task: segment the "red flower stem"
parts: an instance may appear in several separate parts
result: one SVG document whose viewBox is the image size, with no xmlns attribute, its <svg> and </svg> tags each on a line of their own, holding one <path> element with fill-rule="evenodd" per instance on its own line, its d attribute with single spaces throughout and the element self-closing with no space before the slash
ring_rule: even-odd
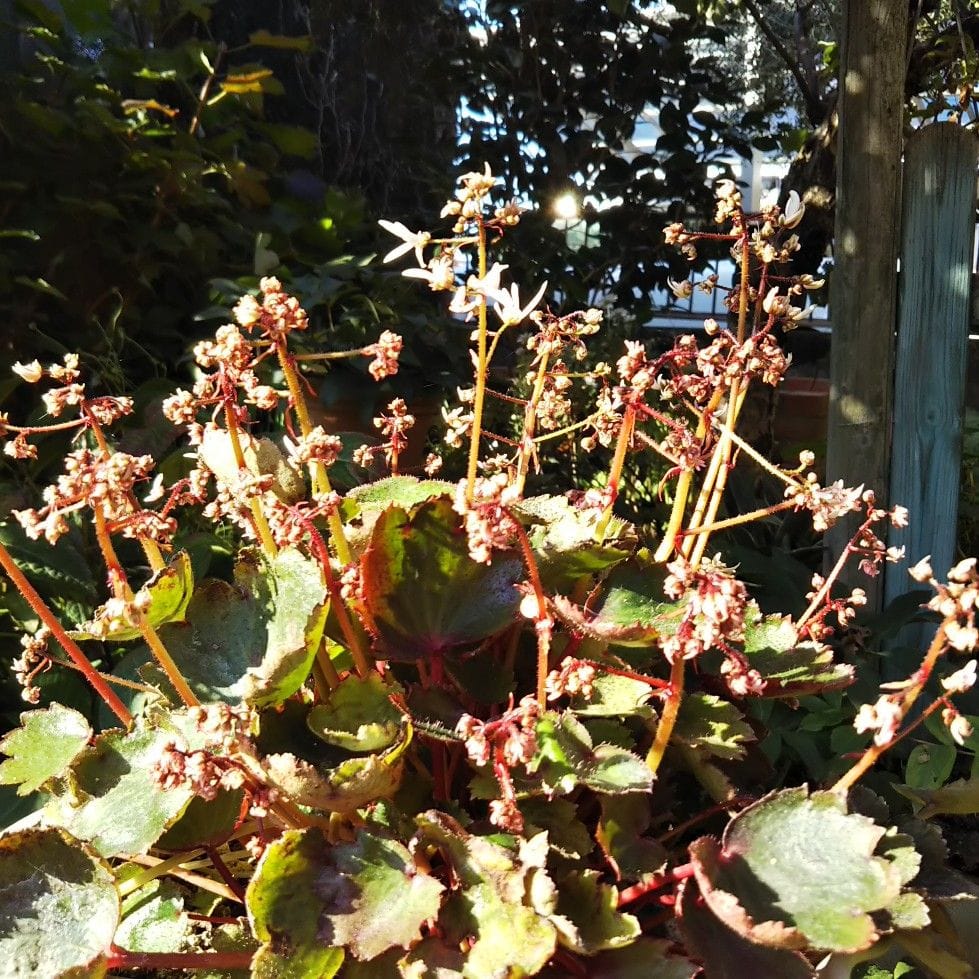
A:
<svg viewBox="0 0 979 979">
<path fill-rule="evenodd" d="M 636 419 L 637 409 L 634 404 L 630 403 L 625 407 L 616 445 L 615 453 L 610 468 L 607 483 L 607 487 L 609 494 L 609 501 L 595 530 L 595 536 L 598 541 L 604 540 L 604 534 L 611 519 L 614 503 L 617 497 L 623 470 L 628 449 L 631 443 Z"/>
<path fill-rule="evenodd" d="M 184 704 L 190 707 L 199 706 L 200 702 L 189 686 L 181 671 L 170 655 L 156 631 L 142 610 L 134 609 L 136 624 L 144 640 Z M 96 536 L 105 561 L 115 597 L 120 598 L 130 604 L 133 600 L 133 593 L 124 570 L 119 561 L 111 541 L 105 517 L 97 505 L 93 510 L 95 521 Z"/>
<path fill-rule="evenodd" d="M 754 796 L 740 795 L 705 809 L 689 819 L 681 823 L 668 832 L 658 838 L 661 844 L 665 844 L 669 841 L 681 835 L 689 829 L 710 818 L 717 814 L 729 812 L 732 808 L 736 808 L 757 801 Z"/>
<path fill-rule="evenodd" d="M 596 660 L 582 659 L 581 661 L 605 673 L 635 680 L 645 684 L 656 689 L 664 689 L 669 687 L 669 683 L 661 679 L 651 677 L 631 671 L 614 667 Z"/>
<path fill-rule="evenodd" d="M 488 369 L 487 342 L 487 297 L 481 294 L 478 310 L 477 356 L 473 410 L 473 420 L 467 470 L 465 498 L 468 505 L 473 501 L 478 467 L 483 411 Z M 485 278 L 487 270 L 486 232 L 481 220 L 478 226 L 478 275 L 481 280 Z"/>
<path fill-rule="evenodd" d="M 674 728 L 683 696 L 685 673 L 685 661 L 679 656 L 672 665 L 670 680 L 670 692 L 662 711 L 656 730 L 654 740 L 646 759 L 648 767 L 655 774 L 660 766 Z"/>
<path fill-rule="evenodd" d="M 245 903 L 245 891 L 241 883 L 231 873 L 218 851 L 215 847 L 206 847 L 205 849 L 208 857 L 215 868 L 228 887 L 239 896 L 242 903 Z"/>
<path fill-rule="evenodd" d="M 537 565 L 529 539 L 522 525 L 511 513 L 510 517 L 514 524 L 537 605 L 536 628 L 538 646 L 536 699 L 542 710 L 546 707 L 546 680 L 549 670 L 550 640 L 553 621 L 547 613 L 547 601 L 543 589 Z"/>
<path fill-rule="evenodd" d="M 914 684 L 905 691 L 901 704 L 901 722 L 907 716 L 911 708 L 924 689 L 939 658 L 946 647 L 945 621 L 937 630 L 921 665 L 914 677 Z M 879 758 L 904 736 L 900 732 L 883 745 L 873 744 L 866 750 L 858 762 L 833 785 L 831 791 L 843 794 L 847 792 L 862 776 L 874 766 Z"/>
<path fill-rule="evenodd" d="M 351 654 L 358 675 L 362 677 L 367 675 L 371 668 L 370 656 L 364 648 L 362 640 L 363 634 L 357 630 L 349 614 L 333 569 L 328 551 L 322 537 L 311 520 L 301 514 L 298 520 L 310 536 L 312 550 L 319 562 L 327 589 L 331 598 L 332 608 Z M 319 655 L 322 650 L 317 652 L 317 659 L 329 679 L 331 670 L 335 676 L 337 674 L 327 654 Z"/>
<path fill-rule="evenodd" d="M 652 877 L 646 881 L 627 888 L 619 892 L 618 907 L 622 907 L 665 887 L 675 884 L 694 875 L 693 863 L 687 863 L 679 866 L 665 874 Z"/>
<path fill-rule="evenodd" d="M 110 953 L 106 962 L 108 969 L 150 969 L 157 973 L 164 970 L 217 970 L 250 969 L 253 952 L 209 952 L 187 953 L 144 953 L 132 952 L 116 948 Z"/>
<path fill-rule="evenodd" d="M 70 638 L 54 614 L 17 566 L 6 547 L 0 542 L 0 564 L 14 585 L 64 650 L 66 654 L 124 726 L 131 726 L 133 719 L 130 712 L 101 676 L 75 641 Z"/>
</svg>

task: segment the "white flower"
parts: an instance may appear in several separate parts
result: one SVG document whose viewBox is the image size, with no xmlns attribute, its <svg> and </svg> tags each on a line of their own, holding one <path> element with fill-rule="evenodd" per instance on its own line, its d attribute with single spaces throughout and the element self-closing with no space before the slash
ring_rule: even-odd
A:
<svg viewBox="0 0 979 979">
<path fill-rule="evenodd" d="M 431 260 L 427 268 L 409 268 L 402 271 L 402 276 L 422 279 L 428 282 L 431 290 L 438 291 L 452 289 L 455 283 L 452 255 L 444 254 Z"/>
<path fill-rule="evenodd" d="M 941 684 L 948 693 L 961 693 L 970 689 L 975 684 L 977 677 L 977 661 L 973 658 L 964 667 L 941 680 Z"/>
<path fill-rule="evenodd" d="M 959 583 L 966 583 L 976 567 L 977 560 L 974 556 L 963 560 L 958 563 L 949 571 L 948 576 L 949 581 Z"/>
<path fill-rule="evenodd" d="M 909 575 L 916 581 L 924 583 L 933 579 L 933 570 L 930 561 L 930 555 L 922 559 L 908 570 Z"/>
<path fill-rule="evenodd" d="M 909 510 L 903 506 L 897 505 L 890 511 L 889 515 L 892 526 L 896 528 L 904 528 L 908 526 Z"/>
<path fill-rule="evenodd" d="M 693 286 L 690 280 L 677 281 L 671 278 L 667 278 L 667 284 L 670 288 L 676 298 L 681 299 L 685 299 L 691 297 L 693 292 Z"/>
<path fill-rule="evenodd" d="M 945 636 L 952 647 L 962 652 L 972 651 L 979 643 L 979 631 L 973 626 L 962 626 L 952 620 L 944 625 Z"/>
<path fill-rule="evenodd" d="M 535 309 L 543 296 L 547 286 L 546 281 L 540 288 L 536 294 L 525 306 L 521 307 L 517 284 L 512 284 L 509 291 L 501 290 L 493 294 L 494 302 L 494 310 L 501 320 L 504 327 L 520 323 Z"/>
<path fill-rule="evenodd" d="M 44 370 L 37 359 L 27 364 L 17 362 L 11 367 L 12 371 L 28 383 L 37 383 L 44 375 Z"/>
<path fill-rule="evenodd" d="M 419 266 L 424 265 L 423 249 L 431 241 L 431 236 L 428 231 L 413 232 L 400 222 L 393 222 L 381 219 L 378 223 L 387 231 L 402 239 L 402 243 L 387 253 L 382 260 L 386 263 L 393 261 L 410 251 L 414 250 Z"/>
<path fill-rule="evenodd" d="M 782 226 L 790 229 L 796 227 L 802 219 L 805 211 L 805 206 L 801 201 L 797 191 L 791 191 L 785 206 L 781 222 Z"/>
</svg>

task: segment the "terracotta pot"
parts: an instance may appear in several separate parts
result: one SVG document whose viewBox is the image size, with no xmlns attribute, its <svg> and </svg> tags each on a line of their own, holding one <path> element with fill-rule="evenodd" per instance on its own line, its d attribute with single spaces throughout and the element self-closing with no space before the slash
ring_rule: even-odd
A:
<svg viewBox="0 0 979 979">
<path fill-rule="evenodd" d="M 830 383 L 828 378 L 786 377 L 777 390 L 777 399 L 772 428 L 772 433 L 776 440 L 783 445 L 801 443 L 820 443 L 826 440 L 829 403 Z"/>
</svg>

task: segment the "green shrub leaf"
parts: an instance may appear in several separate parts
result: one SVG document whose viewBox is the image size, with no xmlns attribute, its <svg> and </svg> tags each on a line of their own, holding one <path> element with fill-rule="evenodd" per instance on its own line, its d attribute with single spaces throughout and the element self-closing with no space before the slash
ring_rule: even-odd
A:
<svg viewBox="0 0 979 979">
<path fill-rule="evenodd" d="M 161 726 L 154 729 L 136 730 L 129 733 L 113 730 L 98 736 L 92 746 L 77 756 L 67 774 L 68 790 L 52 800 L 45 811 L 50 821 L 66 828 L 78 838 L 89 842 L 103 856 L 144 853 L 180 815 L 192 797 L 191 789 L 181 786 L 164 790 L 154 777 L 153 767 L 166 743 L 174 738 L 174 731 Z"/>
<path fill-rule="evenodd" d="M 743 758 L 745 753 L 742 743 L 755 741 L 754 732 L 734 705 L 714 695 L 695 693 L 685 696 L 681 704 L 673 734 L 676 740 L 690 747 L 702 749 L 717 757 L 730 760 Z"/>
<path fill-rule="evenodd" d="M 585 870 L 569 874 L 561 879 L 558 891 L 557 913 L 564 921 L 555 920 L 559 930 L 561 943 L 578 953 L 588 955 L 630 944 L 641 934 L 637 918 L 617 910 L 618 892 L 613 886 L 601 883 L 599 871 Z"/>
<path fill-rule="evenodd" d="M 190 556 L 184 551 L 179 551 L 167 566 L 155 574 L 136 594 L 136 599 L 144 609 L 147 621 L 155 628 L 169 622 L 182 621 L 193 592 L 193 578 Z M 141 632 L 136 626 L 115 625 L 106 630 L 93 622 L 84 624 L 70 634 L 75 640 L 98 639 L 107 639 L 118 642 L 125 642 L 141 637 Z"/>
<path fill-rule="evenodd" d="M 452 923 L 472 943 L 462 974 L 473 979 L 492 979 L 497 976 L 536 974 L 553 954 L 556 946 L 557 930 L 549 918 L 555 911 L 555 888 L 544 868 L 547 851 L 546 833 L 527 841 L 521 840 L 518 852 L 514 853 L 484 838 L 469 834 L 454 820 L 444 813 L 429 811 L 417 817 L 420 833 L 425 840 L 437 846 L 461 883 Z"/>
<path fill-rule="evenodd" d="M 766 684 L 763 697 L 796 697 L 813 693 L 823 693 L 848 686 L 853 682 L 854 672 L 853 667 L 833 662 L 831 649 L 826 645 L 809 641 L 800 642 L 796 630 L 790 618 L 777 615 L 765 616 L 753 605 L 745 616 L 745 641 L 744 652 L 750 667 L 758 671 Z"/>
<path fill-rule="evenodd" d="M 350 674 L 331 692 L 328 703 L 313 707 L 308 718 L 308 726 L 316 735 L 328 743 L 355 752 L 368 752 L 381 750 L 393 744 L 401 731 L 403 715 L 390 701 L 391 694 L 404 692 L 398 684 L 384 680 L 375 672 L 363 678 Z"/>
<path fill-rule="evenodd" d="M 277 705 L 296 692 L 308 676 L 317 647 L 322 638 L 328 609 L 326 590 L 318 564 L 292 549 L 282 550 L 272 562 L 265 562 L 252 553 L 236 567 L 236 587 L 220 581 L 207 581 L 197 590 L 186 611 L 186 623 L 169 626 L 161 633 L 166 647 L 196 694 L 204 701 L 246 702 L 255 706 Z"/>
<path fill-rule="evenodd" d="M 749 940 L 737 931 L 731 929 L 714 914 L 702 897 L 696 881 L 688 878 L 681 886 L 678 904 L 678 918 L 690 952 L 702 959 L 706 973 L 713 979 L 744 979 L 749 976 L 774 977 L 781 979 L 815 979 L 817 974 L 807 960 L 798 952 L 786 949 L 772 948 Z"/>
</svg>

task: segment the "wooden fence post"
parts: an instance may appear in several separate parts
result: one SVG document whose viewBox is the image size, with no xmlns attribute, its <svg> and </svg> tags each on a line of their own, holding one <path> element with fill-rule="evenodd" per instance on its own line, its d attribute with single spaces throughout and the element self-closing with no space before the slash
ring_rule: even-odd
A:
<svg viewBox="0 0 979 979">
<path fill-rule="evenodd" d="M 961 449 L 970 311 L 971 273 L 975 227 L 976 175 L 979 141 L 975 133 L 950 122 L 920 128 L 908 141 L 905 154 L 899 302 L 891 476 L 891 502 L 908 506 L 911 521 L 907 530 L 891 532 L 889 543 L 906 546 L 906 560 L 886 568 L 884 597 L 889 601 L 915 586 L 906 569 L 930 553 L 935 573 L 941 580 L 955 561 L 956 527 L 960 482 Z M 903 632 L 901 643 L 921 641 L 921 629 Z"/>
<path fill-rule="evenodd" d="M 831 353 L 831 386 L 827 447 L 827 480 L 843 479 L 845 485 L 866 484 L 884 504 L 888 490 L 897 258 L 899 237 L 904 91 L 909 6 L 906 0 L 845 0 L 840 85 L 840 120 L 838 133 L 836 222 L 831 302 L 833 329 Z M 843 520 L 825 536 L 831 564 L 856 528 L 854 521 Z M 882 591 L 877 581 L 854 571 L 844 576 L 847 585 L 866 588 L 870 608 L 880 608 Z"/>
</svg>

